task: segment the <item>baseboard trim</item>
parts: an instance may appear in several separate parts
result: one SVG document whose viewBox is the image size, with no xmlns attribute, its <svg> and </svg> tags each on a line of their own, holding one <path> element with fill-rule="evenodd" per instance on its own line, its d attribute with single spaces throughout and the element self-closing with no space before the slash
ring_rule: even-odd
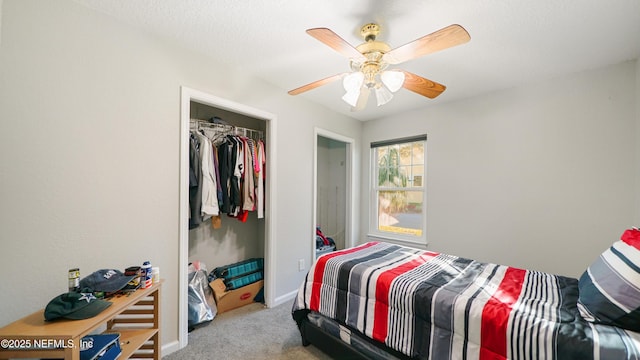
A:
<svg viewBox="0 0 640 360">
<path fill-rule="evenodd" d="M 294 299 L 297 295 L 298 290 L 295 290 L 291 292 L 275 298 L 273 304 L 269 307 L 275 307 L 282 304 Z"/>
<path fill-rule="evenodd" d="M 161 351 L 162 357 L 166 356 L 179 350 L 180 350 L 180 345 L 179 341 L 176 340 L 171 342 L 167 344 L 162 345 L 162 349 Z"/>
</svg>

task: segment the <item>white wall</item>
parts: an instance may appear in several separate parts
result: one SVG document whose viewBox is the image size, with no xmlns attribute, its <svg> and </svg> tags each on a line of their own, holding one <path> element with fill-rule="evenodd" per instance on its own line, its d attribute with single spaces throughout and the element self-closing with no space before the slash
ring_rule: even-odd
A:
<svg viewBox="0 0 640 360">
<path fill-rule="evenodd" d="M 186 86 L 277 115 L 277 160 L 277 185 L 273 201 L 276 205 L 275 268 L 275 296 L 280 299 L 295 291 L 306 273 L 297 271 L 298 259 L 303 258 L 309 265 L 312 252 L 312 175 L 314 127 L 320 127 L 356 139 L 356 146 L 360 148 L 361 123 L 287 94 L 285 89 L 279 89 L 247 76 L 239 69 L 223 65 L 171 42 L 159 39 L 67 0 L 42 1 L 30 0 L 5 0 L 2 9 L 0 61 L 0 210 L 0 305 L 0 327 L 45 306 L 50 299 L 67 290 L 67 269 L 78 266 L 83 275 L 104 267 L 122 268 L 149 260 L 160 267 L 163 279 L 162 342 L 168 344 L 177 340 L 177 328 L 180 86 Z"/>
<path fill-rule="evenodd" d="M 635 61 L 567 76 L 462 101 L 444 104 L 394 117 L 392 124 L 386 119 L 364 123 L 362 143 L 362 189 L 369 176 L 369 142 L 427 132 L 427 234 L 429 249 L 476 259 L 572 276 L 577 276 L 633 222 L 637 204 L 638 139 L 636 130 L 638 97 L 636 89 L 637 69 Z M 367 211 L 362 211 L 361 234 L 367 234 L 368 219 Z M 368 194 L 363 189 L 361 209 L 369 209 Z"/>
</svg>

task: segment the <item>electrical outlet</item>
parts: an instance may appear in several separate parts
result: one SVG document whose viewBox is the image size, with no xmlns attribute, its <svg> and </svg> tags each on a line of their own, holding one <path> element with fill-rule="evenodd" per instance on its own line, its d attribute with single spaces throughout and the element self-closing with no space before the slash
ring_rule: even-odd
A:
<svg viewBox="0 0 640 360">
<path fill-rule="evenodd" d="M 299 259 L 298 262 L 298 271 L 302 271 L 305 270 L 305 263 L 304 259 Z"/>
</svg>

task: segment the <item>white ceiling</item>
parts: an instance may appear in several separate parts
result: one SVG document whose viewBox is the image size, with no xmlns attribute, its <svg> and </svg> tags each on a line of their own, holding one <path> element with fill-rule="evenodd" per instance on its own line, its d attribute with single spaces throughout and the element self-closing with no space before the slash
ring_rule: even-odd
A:
<svg viewBox="0 0 640 360">
<path fill-rule="evenodd" d="M 161 36 L 172 38 L 221 62 L 236 66 L 282 89 L 283 93 L 307 83 L 349 70 L 347 59 L 304 32 L 307 28 L 328 27 L 355 47 L 362 42 L 359 32 L 361 26 L 369 22 L 381 24 L 382 32 L 378 38 L 395 48 L 451 24 L 460 24 L 470 33 L 471 42 L 425 56 L 396 66 L 448 86 L 447 90 L 434 101 L 401 88 L 390 103 L 377 108 L 372 98 L 364 111 L 351 112 L 349 106 L 341 100 L 343 90 L 340 81 L 297 95 L 360 120 L 369 120 L 435 104 L 469 97 L 530 82 L 547 82 L 553 87 L 552 79 L 560 75 L 622 62 L 640 57 L 640 0 L 350 0 L 134 0 L 75 0 L 80 3 Z"/>
</svg>

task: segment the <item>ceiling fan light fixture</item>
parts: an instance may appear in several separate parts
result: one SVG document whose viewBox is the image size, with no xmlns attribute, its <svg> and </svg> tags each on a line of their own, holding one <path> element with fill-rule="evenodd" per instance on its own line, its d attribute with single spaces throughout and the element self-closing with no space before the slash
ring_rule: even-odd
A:
<svg viewBox="0 0 640 360">
<path fill-rule="evenodd" d="M 346 92 L 352 92 L 359 91 L 363 84 L 364 80 L 364 74 L 358 70 L 357 72 L 353 72 L 344 77 L 343 82 L 343 86 Z"/>
<path fill-rule="evenodd" d="M 405 76 L 404 72 L 400 71 L 383 71 L 380 76 L 382 83 L 387 87 L 390 92 L 394 93 L 398 91 L 403 85 L 405 80 Z"/>
<path fill-rule="evenodd" d="M 343 82 L 343 86 L 346 92 L 342 99 L 348 104 L 352 107 L 355 107 L 357 103 L 360 96 L 360 90 L 364 82 L 364 74 L 359 71 L 355 71 L 344 77 Z"/>
<path fill-rule="evenodd" d="M 375 93 L 377 102 L 377 106 L 379 106 L 383 105 L 387 103 L 393 98 L 393 94 L 384 86 L 380 85 L 375 87 Z"/>
<path fill-rule="evenodd" d="M 359 88 L 354 91 L 354 90 L 347 91 L 343 97 L 342 98 L 344 101 L 352 107 L 356 107 L 361 92 Z"/>
</svg>

